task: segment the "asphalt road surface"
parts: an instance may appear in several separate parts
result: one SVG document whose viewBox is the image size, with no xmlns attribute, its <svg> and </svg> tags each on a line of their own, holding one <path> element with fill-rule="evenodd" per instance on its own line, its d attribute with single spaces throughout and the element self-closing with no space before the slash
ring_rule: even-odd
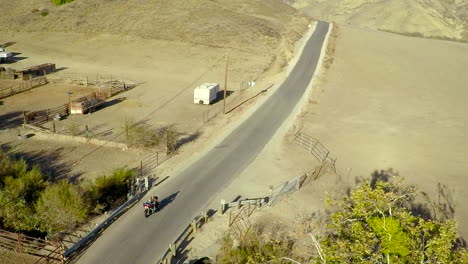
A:
<svg viewBox="0 0 468 264">
<path fill-rule="evenodd" d="M 157 193 L 162 205 L 162 210 L 148 218 L 144 217 L 142 205 L 137 204 L 114 223 L 79 257 L 78 263 L 91 264 L 144 263 L 156 263 L 168 247 L 191 221 L 210 200 L 213 196 L 224 188 L 252 162 L 290 114 L 304 93 L 311 80 L 319 59 L 323 42 L 328 31 L 328 22 L 319 22 L 313 34 L 306 44 L 297 64 L 284 82 L 265 103 L 220 143 L 179 175 L 175 175 Z"/>
</svg>

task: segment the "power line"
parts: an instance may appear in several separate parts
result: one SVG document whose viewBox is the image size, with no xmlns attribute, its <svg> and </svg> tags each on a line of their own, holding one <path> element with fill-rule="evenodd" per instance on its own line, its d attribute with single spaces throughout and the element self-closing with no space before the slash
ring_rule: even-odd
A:
<svg viewBox="0 0 468 264">
<path fill-rule="evenodd" d="M 131 126 L 128 127 L 131 128 L 135 126 L 149 117 L 167 105 L 184 92 L 197 82 L 207 74 L 224 59 L 224 56 L 221 58 L 210 67 L 202 74 L 196 79 L 187 86 L 181 90 L 167 101 L 145 116 L 138 121 L 131 125 Z M 80 158 L 75 162 L 71 165 L 74 165 L 80 162 L 84 159 L 100 149 L 106 145 L 113 140 L 125 133 L 127 131 L 124 131 L 119 133 L 101 145 L 87 153 Z"/>
</svg>

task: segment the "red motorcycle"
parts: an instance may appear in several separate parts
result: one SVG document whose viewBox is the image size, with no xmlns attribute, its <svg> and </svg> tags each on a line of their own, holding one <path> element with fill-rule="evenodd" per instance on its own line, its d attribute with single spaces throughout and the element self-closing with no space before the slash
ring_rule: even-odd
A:
<svg viewBox="0 0 468 264">
<path fill-rule="evenodd" d="M 159 202 L 157 201 L 153 201 L 149 200 L 144 203 L 143 204 L 145 217 L 149 217 L 152 214 L 156 212 L 159 208 Z"/>
</svg>

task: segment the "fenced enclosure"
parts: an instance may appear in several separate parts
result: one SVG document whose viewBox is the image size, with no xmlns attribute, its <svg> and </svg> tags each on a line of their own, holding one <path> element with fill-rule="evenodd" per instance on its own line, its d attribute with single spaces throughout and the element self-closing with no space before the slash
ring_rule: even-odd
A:
<svg viewBox="0 0 468 264">
<path fill-rule="evenodd" d="M 8 88 L 4 88 L 0 90 L 0 99 L 2 99 L 13 95 L 19 93 L 44 85 L 48 83 L 46 77 L 44 76 L 39 76 L 41 77 L 36 77 L 30 80 L 26 80 L 22 81 L 19 80 L 17 84 L 13 85 Z"/>
<path fill-rule="evenodd" d="M 334 158 L 330 155 L 330 151 L 324 146 L 320 143 L 320 141 L 312 137 L 301 132 L 299 132 L 295 135 L 294 136 L 293 141 L 301 146 L 307 150 L 321 163 L 323 163 L 328 160 L 332 162 L 333 164 L 336 162 L 336 158 Z"/>
<path fill-rule="evenodd" d="M 35 263 L 39 264 L 44 263 L 63 263 L 64 259 L 62 258 L 63 248 L 60 242 L 48 241 L 43 239 L 32 237 L 17 233 L 7 232 L 9 231 L 0 230 L 0 247 L 8 250 L 15 251 L 19 253 L 26 254 L 36 257 L 38 259 Z"/>
<path fill-rule="evenodd" d="M 56 115 L 60 115 L 62 117 L 70 115 L 70 104 L 68 103 L 53 108 L 42 110 L 24 113 L 24 124 L 31 124 L 36 126 L 40 126 L 48 122 L 53 120 Z M 124 82 L 120 81 L 110 81 L 106 83 L 110 86 L 107 88 L 99 89 L 99 92 L 94 92 L 73 100 L 73 102 L 79 102 L 87 100 L 91 98 L 101 98 L 103 102 L 109 98 L 117 94 L 130 89 L 134 88 L 137 84 L 128 84 Z M 41 77 L 38 79 L 43 78 L 45 81 L 45 78 Z"/>
</svg>

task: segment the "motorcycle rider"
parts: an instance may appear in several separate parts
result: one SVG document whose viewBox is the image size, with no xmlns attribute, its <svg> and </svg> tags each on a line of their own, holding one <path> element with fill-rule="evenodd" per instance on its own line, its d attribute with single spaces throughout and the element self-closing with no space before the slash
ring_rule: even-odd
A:
<svg viewBox="0 0 468 264">
<path fill-rule="evenodd" d="M 151 196 L 151 201 L 155 207 L 155 209 L 159 209 L 159 204 L 158 197 L 154 195 Z"/>
</svg>

